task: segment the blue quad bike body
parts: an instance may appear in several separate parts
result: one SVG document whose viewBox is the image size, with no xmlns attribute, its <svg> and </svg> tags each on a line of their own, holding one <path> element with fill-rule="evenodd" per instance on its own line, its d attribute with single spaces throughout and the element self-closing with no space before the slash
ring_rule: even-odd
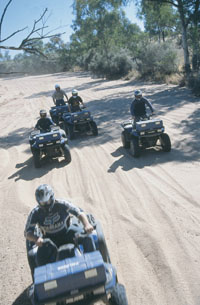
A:
<svg viewBox="0 0 200 305">
<path fill-rule="evenodd" d="M 98 134 L 98 129 L 96 123 L 93 118 L 90 112 L 90 111 L 80 109 L 80 110 L 81 111 L 64 113 L 62 117 L 64 122 L 64 128 L 70 140 L 74 139 L 76 134 L 78 133 L 80 134 L 89 132 L 93 134 L 91 135 L 97 136 Z"/>
<path fill-rule="evenodd" d="M 53 122 L 57 125 L 60 125 L 62 128 L 63 119 L 63 115 L 64 113 L 68 113 L 69 111 L 68 105 L 67 104 L 65 105 L 59 106 L 55 106 L 51 107 L 51 108 L 49 112 Z"/>
<path fill-rule="evenodd" d="M 141 117 L 139 121 L 135 123 L 131 120 L 126 121 L 121 124 L 123 130 L 121 134 L 122 146 L 126 148 L 130 149 L 131 155 L 134 157 L 140 157 L 142 150 L 153 147 L 159 147 L 165 152 L 171 152 L 171 143 L 169 135 L 165 133 L 165 129 L 163 125 L 163 121 L 159 119 L 153 119 L 147 116 L 144 117 Z"/>
<path fill-rule="evenodd" d="M 58 127 L 56 126 L 52 126 L 52 127 L 48 132 L 44 132 L 39 130 L 35 130 L 31 132 L 29 139 L 30 148 L 33 155 L 33 159 L 35 167 L 37 168 L 41 167 L 43 159 L 46 158 L 55 158 L 64 157 L 67 163 L 67 164 L 71 162 L 71 155 L 69 147 L 67 143 L 68 143 L 68 139 L 67 139 L 64 131 Z"/>
<path fill-rule="evenodd" d="M 32 305 L 60 305 L 69 304 L 78 305 L 83 304 L 88 305 L 100 300 L 104 302 L 104 304 L 121 305 L 128 305 L 128 303 L 125 288 L 123 285 L 118 283 L 116 270 L 111 263 L 103 232 L 100 223 L 94 219 L 93 215 L 87 215 L 88 219 L 95 229 L 92 234 L 92 236 L 96 246 L 96 251 L 87 253 L 84 253 L 82 245 L 74 244 L 70 244 L 62 246 L 58 249 L 58 253 L 56 261 L 52 263 L 43 266 L 37 267 L 34 258 L 33 252 L 37 253 L 37 247 L 31 242 L 27 241 L 27 253 L 30 266 L 35 264 L 33 280 L 33 284 L 29 290 L 28 295 L 31 301 Z M 72 216 L 72 224 L 80 226 L 80 230 L 83 230 L 83 227 L 79 220 Z"/>
</svg>

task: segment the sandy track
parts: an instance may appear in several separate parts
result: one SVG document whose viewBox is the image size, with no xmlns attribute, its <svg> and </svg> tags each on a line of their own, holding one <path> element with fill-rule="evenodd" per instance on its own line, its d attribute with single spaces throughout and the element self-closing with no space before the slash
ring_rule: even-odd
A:
<svg viewBox="0 0 200 305">
<path fill-rule="evenodd" d="M 35 188 L 43 182 L 53 185 L 57 198 L 67 198 L 87 211 L 93 213 L 102 223 L 113 263 L 117 268 L 120 281 L 125 284 L 130 305 L 198 305 L 200 301 L 200 226 L 200 216 L 199 189 L 200 183 L 199 164 L 199 112 L 200 101 L 192 96 L 187 89 L 174 86 L 146 84 L 137 84 L 125 81 L 108 81 L 90 78 L 86 73 L 61 73 L 61 74 L 4 79 L 0 79 L 0 109 L 1 131 L 0 154 L 0 227 L 1 231 L 0 266 L 0 305 L 12 304 L 19 305 L 28 303 L 24 292 L 31 282 L 26 256 L 23 232 L 26 219 L 29 212 L 35 205 L 34 194 Z M 62 161 L 46 164 L 40 169 L 34 169 L 28 143 L 28 134 L 35 123 L 40 109 L 52 107 L 51 92 L 56 82 L 69 94 L 74 87 L 78 89 L 86 104 L 92 112 L 99 127 L 99 137 L 82 136 L 70 143 L 72 162 L 66 167 Z M 129 108 L 134 89 L 140 86 L 148 98 L 149 97 L 157 111 L 157 115 L 164 120 L 166 130 L 170 135 L 173 149 L 169 154 L 152 150 L 146 151 L 140 159 L 134 159 L 121 146 L 120 136 L 121 132 L 120 123 L 129 117 Z"/>
</svg>

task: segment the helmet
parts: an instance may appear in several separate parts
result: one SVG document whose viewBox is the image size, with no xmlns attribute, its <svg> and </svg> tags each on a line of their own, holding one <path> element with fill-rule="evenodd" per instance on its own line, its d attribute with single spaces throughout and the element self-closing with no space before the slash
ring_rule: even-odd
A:
<svg viewBox="0 0 200 305">
<path fill-rule="evenodd" d="M 75 89 L 73 89 L 72 92 L 72 96 L 77 96 L 78 95 L 78 91 Z"/>
<path fill-rule="evenodd" d="M 136 90 L 134 93 L 135 97 L 140 99 L 142 97 L 142 93 L 141 90 Z"/>
<path fill-rule="evenodd" d="M 46 211 L 50 211 L 53 208 L 55 200 L 54 193 L 51 187 L 52 186 L 50 186 L 46 184 L 42 184 L 36 189 L 35 194 L 36 199 L 40 207 Z"/>
<path fill-rule="evenodd" d="M 56 84 L 55 87 L 55 89 L 60 88 L 60 85 Z"/>
<path fill-rule="evenodd" d="M 47 111 L 45 110 L 40 110 L 40 117 L 42 118 L 46 118 L 47 115 Z"/>
</svg>

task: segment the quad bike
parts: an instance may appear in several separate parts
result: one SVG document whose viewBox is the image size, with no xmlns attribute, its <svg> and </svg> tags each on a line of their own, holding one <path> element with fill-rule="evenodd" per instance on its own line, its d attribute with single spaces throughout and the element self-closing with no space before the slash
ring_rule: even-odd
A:
<svg viewBox="0 0 200 305">
<path fill-rule="evenodd" d="M 111 263 L 110 258 L 104 236 L 100 223 L 94 219 L 93 215 L 87 215 L 88 219 L 95 229 L 92 234 L 92 237 L 96 247 L 96 251 L 85 253 L 81 244 L 79 241 L 80 235 L 84 236 L 82 223 L 76 217 L 71 217 L 71 224 L 80 227 L 80 233 L 76 234 L 74 240 L 74 244 L 69 244 L 58 247 L 57 254 L 53 256 L 56 258 L 54 262 L 38 267 L 36 258 L 37 252 L 37 246 L 27 240 L 27 254 L 30 266 L 33 271 L 34 268 L 33 284 L 28 291 L 28 295 L 31 301 L 32 305 L 58 305 L 71 304 L 75 305 L 82 304 L 88 305 L 100 300 L 106 304 L 119 305 L 128 305 L 125 288 L 123 285 L 118 283 L 116 270 Z"/>
<path fill-rule="evenodd" d="M 69 111 L 68 105 L 63 105 L 59 106 L 55 106 L 51 107 L 50 111 L 49 112 L 52 119 L 55 124 L 58 125 L 62 124 L 63 120 L 63 118 L 62 117 L 64 113 L 68 113 Z"/>
<path fill-rule="evenodd" d="M 46 157 L 53 158 L 64 157 L 67 163 L 67 164 L 71 162 L 71 156 L 68 144 L 68 139 L 67 139 L 64 131 L 58 127 L 56 126 L 52 126 L 50 130 L 47 132 L 40 130 L 35 130 L 31 132 L 29 139 L 30 147 L 33 155 L 33 159 L 35 167 L 37 168 L 41 167 L 42 163 L 42 160 Z"/>
<path fill-rule="evenodd" d="M 74 139 L 75 138 L 75 134 L 80 133 L 85 133 L 89 132 L 93 134 L 91 135 L 97 136 L 98 134 L 98 129 L 96 123 L 91 115 L 90 111 L 84 110 L 81 107 L 80 110 L 81 111 L 64 113 L 62 117 L 64 122 L 64 128 L 70 140 Z"/>
<path fill-rule="evenodd" d="M 158 119 L 153 119 L 148 116 L 145 116 L 140 118 L 138 122 L 133 122 L 133 120 L 129 120 L 121 124 L 122 128 L 124 129 L 121 134 L 122 144 L 124 148 L 130 148 L 130 151 L 133 157 L 139 157 L 144 149 L 152 147 L 161 147 L 164 152 L 171 152 L 171 143 L 170 138 L 168 134 L 164 132 L 165 130 L 162 120 Z"/>
</svg>

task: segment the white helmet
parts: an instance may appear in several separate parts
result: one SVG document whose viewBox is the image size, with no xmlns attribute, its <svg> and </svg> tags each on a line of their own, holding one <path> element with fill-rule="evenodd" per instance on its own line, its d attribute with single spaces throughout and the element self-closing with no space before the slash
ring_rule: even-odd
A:
<svg viewBox="0 0 200 305">
<path fill-rule="evenodd" d="M 78 95 L 78 91 L 75 89 L 73 89 L 72 92 L 72 96 L 76 96 L 75 97 Z"/>
<path fill-rule="evenodd" d="M 36 189 L 35 194 L 36 199 L 38 203 L 41 208 L 47 211 L 49 211 L 53 208 L 55 200 L 54 193 L 51 187 L 52 186 L 50 186 L 46 184 L 42 184 Z"/>
<path fill-rule="evenodd" d="M 134 95 L 136 98 L 141 98 L 142 96 L 142 91 L 140 90 L 135 90 Z"/>
<path fill-rule="evenodd" d="M 55 89 L 60 88 L 60 86 L 61 85 L 57 84 L 55 85 Z"/>
</svg>

